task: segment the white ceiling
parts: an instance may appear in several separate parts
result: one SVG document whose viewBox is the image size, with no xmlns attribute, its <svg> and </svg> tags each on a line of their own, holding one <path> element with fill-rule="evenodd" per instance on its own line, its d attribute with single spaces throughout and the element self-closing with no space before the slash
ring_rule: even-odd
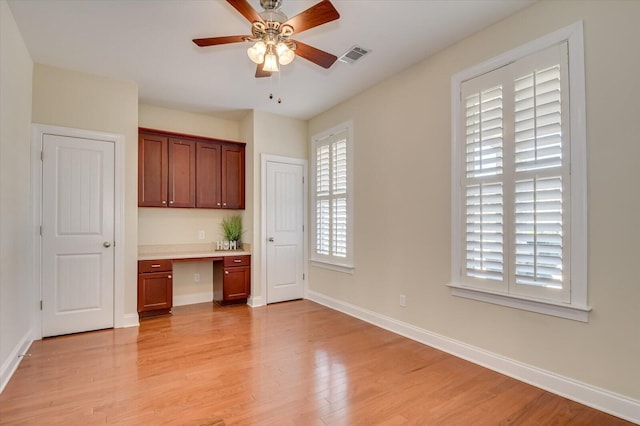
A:
<svg viewBox="0 0 640 426">
<path fill-rule="evenodd" d="M 355 45 L 370 49 L 371 53 L 355 64 L 336 62 L 328 71 L 299 57 L 270 78 L 255 79 L 255 66 L 246 55 L 249 42 L 200 48 L 191 42 L 193 38 L 250 34 L 250 23 L 224 0 L 9 0 L 9 5 L 34 61 L 40 63 L 136 82 L 141 102 L 165 107 L 237 118 L 251 108 L 303 119 L 308 119 L 405 68 L 531 4 L 535 0 L 331 0 L 342 17 L 337 20 L 295 35 L 295 39 L 339 56 Z M 320 0 L 283 0 L 282 11 L 291 18 Z M 255 9 L 261 11 L 258 0 L 249 0 Z M 281 105 L 275 101 L 282 97 Z"/>
</svg>

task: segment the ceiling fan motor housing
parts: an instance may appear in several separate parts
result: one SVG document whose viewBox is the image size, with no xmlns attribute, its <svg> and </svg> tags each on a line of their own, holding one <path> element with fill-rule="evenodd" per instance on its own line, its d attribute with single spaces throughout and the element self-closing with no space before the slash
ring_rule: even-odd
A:
<svg viewBox="0 0 640 426">
<path fill-rule="evenodd" d="M 282 0 L 260 0 L 261 7 L 265 10 L 271 10 L 280 8 L 282 4 Z"/>
</svg>

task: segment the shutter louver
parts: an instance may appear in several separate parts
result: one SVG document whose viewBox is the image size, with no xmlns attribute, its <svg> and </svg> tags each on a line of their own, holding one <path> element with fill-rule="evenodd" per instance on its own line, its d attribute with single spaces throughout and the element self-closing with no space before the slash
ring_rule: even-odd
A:
<svg viewBox="0 0 640 426">
<path fill-rule="evenodd" d="M 316 207 L 316 250 L 317 254 L 330 255 L 330 222 L 331 220 L 330 215 L 329 200 L 318 200 Z"/>
<path fill-rule="evenodd" d="M 562 162 L 561 105 L 560 80 L 560 66 L 556 66 L 530 74 L 515 81 L 515 155 L 516 171 L 538 170 L 553 167 L 560 167 Z"/>
<path fill-rule="evenodd" d="M 339 198 L 333 200 L 333 255 L 339 257 L 343 258 L 347 256 L 347 202 L 346 198 Z"/>
<path fill-rule="evenodd" d="M 466 267 L 467 275 L 479 278 L 498 280 L 503 280 L 503 196 L 502 183 L 467 185 L 466 202 Z"/>
<path fill-rule="evenodd" d="M 475 178 L 494 175 L 502 173 L 503 161 L 502 155 L 503 135 L 502 88 L 498 86 L 467 97 L 466 102 L 466 164 L 467 178 Z"/>
<path fill-rule="evenodd" d="M 317 148 L 316 153 L 316 193 L 320 196 L 325 196 L 329 195 L 330 164 L 329 145 L 322 145 Z"/>
<path fill-rule="evenodd" d="M 515 271 L 516 283 L 554 288 L 562 288 L 563 257 L 562 252 L 562 177 L 552 177 L 550 178 L 536 178 L 516 182 L 515 193 L 515 210 L 516 218 L 515 241 Z"/>
<path fill-rule="evenodd" d="M 347 153 L 346 140 L 341 140 L 334 143 L 332 147 L 332 162 L 333 168 L 332 179 L 332 193 L 335 195 L 347 193 Z"/>
</svg>

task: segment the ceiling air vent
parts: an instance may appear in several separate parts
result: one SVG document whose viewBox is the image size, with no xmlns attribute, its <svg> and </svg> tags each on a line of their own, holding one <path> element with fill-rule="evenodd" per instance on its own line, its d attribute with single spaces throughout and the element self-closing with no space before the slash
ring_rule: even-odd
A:
<svg viewBox="0 0 640 426">
<path fill-rule="evenodd" d="M 371 49 L 366 49 L 358 46 L 354 46 L 351 48 L 341 56 L 338 59 L 339 61 L 352 64 L 360 59 L 367 54 L 371 52 Z"/>
</svg>

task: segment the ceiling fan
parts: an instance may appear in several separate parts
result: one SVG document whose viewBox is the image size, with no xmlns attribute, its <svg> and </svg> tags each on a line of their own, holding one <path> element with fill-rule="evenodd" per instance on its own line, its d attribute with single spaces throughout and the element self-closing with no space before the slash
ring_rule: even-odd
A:
<svg viewBox="0 0 640 426">
<path fill-rule="evenodd" d="M 329 0 L 324 0 L 293 17 L 289 19 L 281 10 L 282 0 L 259 0 L 264 11 L 259 13 L 251 6 L 247 0 L 227 0 L 236 10 L 252 23 L 251 35 L 244 35 L 202 38 L 192 40 L 197 45 L 202 47 L 247 41 L 256 43 L 246 51 L 251 60 L 257 64 L 256 77 L 268 77 L 273 72 L 279 71 L 278 66 L 289 64 L 297 55 L 327 69 L 337 60 L 336 56 L 291 38 L 294 35 L 337 19 L 341 16 Z"/>
</svg>

